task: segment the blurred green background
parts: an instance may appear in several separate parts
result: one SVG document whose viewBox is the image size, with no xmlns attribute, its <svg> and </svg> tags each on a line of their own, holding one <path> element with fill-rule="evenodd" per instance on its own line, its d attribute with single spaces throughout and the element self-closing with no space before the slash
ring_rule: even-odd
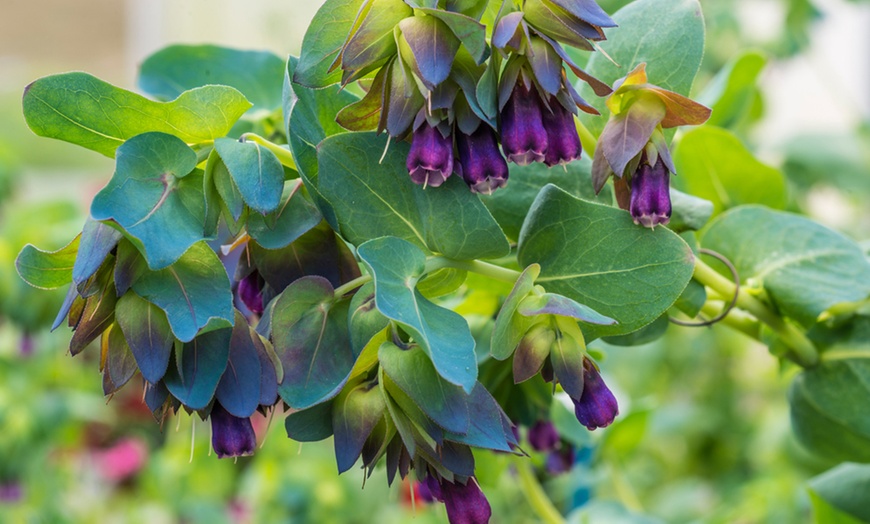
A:
<svg viewBox="0 0 870 524">
<path fill-rule="evenodd" d="M 112 175 L 113 161 L 67 144 L 34 137 L 21 117 L 20 96 L 25 85 L 44 74 L 83 69 L 121 87 L 134 88 L 137 63 L 170 42 L 211 43 L 250 49 L 269 49 L 281 55 L 297 52 L 306 26 L 321 2 L 262 0 L 247 3 L 197 0 L 5 0 L 0 25 L 0 399 L 0 522 L 177 522 L 208 523 L 297 522 L 447 522 L 444 508 L 411 501 L 409 484 L 387 487 L 379 471 L 364 483 L 359 470 L 337 477 L 330 441 L 302 446 L 285 438 L 282 421 L 257 420 L 262 450 L 235 463 L 209 455 L 209 425 L 183 414 L 159 428 L 143 404 L 139 377 L 108 402 L 102 397 L 97 348 L 72 358 L 65 354 L 69 331 L 47 332 L 63 294 L 31 289 L 14 274 L 13 259 L 26 242 L 48 250 L 64 246 L 81 227 L 91 198 Z M 803 481 L 830 466 L 807 455 L 791 438 L 785 392 L 790 378 L 762 346 L 725 328 L 670 330 L 664 339 L 640 347 L 611 347 L 598 341 L 591 346 L 607 355 L 601 367 L 620 400 L 621 416 L 612 427 L 581 439 L 587 443 L 573 472 L 545 482 L 546 489 L 563 509 L 575 508 L 571 522 L 783 523 L 815 521 Z M 707 24 L 707 52 L 693 94 L 714 106 L 714 123 L 735 132 L 761 160 L 782 170 L 789 182 L 789 209 L 804 213 L 870 246 L 870 128 L 870 4 L 840 0 L 702 0 Z M 494 507 L 494 522 L 536 522 L 503 456 L 478 455 L 480 482 Z M 599 2 L 611 13 L 627 2 L 606 0 Z"/>
</svg>

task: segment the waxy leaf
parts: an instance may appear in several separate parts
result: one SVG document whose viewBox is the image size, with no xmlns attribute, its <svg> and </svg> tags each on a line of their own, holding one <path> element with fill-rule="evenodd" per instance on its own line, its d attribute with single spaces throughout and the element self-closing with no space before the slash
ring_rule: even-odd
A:
<svg viewBox="0 0 870 524">
<path fill-rule="evenodd" d="M 220 380 L 227 367 L 233 328 L 224 328 L 205 333 L 184 344 L 179 355 L 175 355 L 182 361 L 169 366 L 163 381 L 170 392 L 183 404 L 193 410 L 205 409 L 211 401 Z"/>
<path fill-rule="evenodd" d="M 305 409 L 334 397 L 344 384 L 358 355 L 351 346 L 347 324 L 349 300 L 336 300 L 333 287 L 328 280 L 317 276 L 308 276 L 299 279 L 289 285 L 275 301 L 271 316 L 272 338 L 275 351 L 282 363 L 284 372 L 283 380 L 279 386 L 279 394 L 292 408 Z"/>
<path fill-rule="evenodd" d="M 695 261 L 692 251 L 680 237 L 665 228 L 653 230 L 637 227 L 627 212 L 577 199 L 557 187 L 549 185 L 542 190 L 532 207 L 520 235 L 518 260 L 523 267 L 535 262 L 541 264 L 541 276 L 535 281 L 549 291 L 571 298 L 618 322 L 612 326 L 583 326 L 587 337 L 625 334 L 640 328 L 656 319 L 676 301 L 691 278 Z"/>
<path fill-rule="evenodd" d="M 416 346 L 406 350 L 401 349 L 391 342 L 386 342 L 380 346 L 378 358 L 384 372 L 431 419 L 442 428 L 451 432 L 463 434 L 467 432 L 470 424 L 466 393 L 460 387 L 449 383 L 441 378 L 424 351 Z"/>
<path fill-rule="evenodd" d="M 121 331 L 116 324 L 108 330 L 108 337 L 104 333 L 105 345 L 105 363 L 103 373 L 103 389 L 104 395 L 109 395 L 117 391 L 131 379 L 137 370 L 137 363 Z"/>
<path fill-rule="evenodd" d="M 414 71 L 426 87 L 433 90 L 449 76 L 455 56 L 460 44 L 459 40 L 455 37 L 445 23 L 433 16 L 419 17 L 404 18 L 398 26 L 414 57 L 412 65 Z"/>
<path fill-rule="evenodd" d="M 327 138 L 317 149 L 321 175 L 318 183 L 320 191 L 333 205 L 342 235 L 352 243 L 358 245 L 368 240 L 385 236 L 392 236 L 404 239 L 420 247 L 457 259 L 494 258 L 506 255 L 511 247 L 495 221 L 480 201 L 457 176 L 449 179 L 437 191 L 424 189 L 410 180 L 405 162 L 409 149 L 406 143 L 392 143 L 383 161 L 379 164 L 379 157 L 385 145 L 385 139 L 372 133 L 350 133 Z"/>
<path fill-rule="evenodd" d="M 779 311 L 808 328 L 814 324 L 821 313 L 837 303 L 864 300 L 870 293 L 870 263 L 855 243 L 840 234 L 806 218 L 757 206 L 741 206 L 723 214 L 712 222 L 702 239 L 702 246 L 725 255 L 735 266 L 742 281 L 752 280 L 762 284 Z"/>
<path fill-rule="evenodd" d="M 163 381 L 161 381 L 153 385 L 146 383 L 145 388 L 144 401 L 157 421 L 162 420 L 163 416 L 162 408 L 166 405 L 166 402 L 169 397 L 169 392 Z"/>
<path fill-rule="evenodd" d="M 187 91 L 171 102 L 154 102 L 134 93 L 116 87 L 86 73 L 75 72 L 49 76 L 36 80 L 25 89 L 23 104 L 25 120 L 36 135 L 67 141 L 112 157 L 116 149 L 129 138 L 148 132 L 161 132 L 171 134 L 188 143 L 204 142 L 225 136 L 239 117 L 252 106 L 238 90 L 228 86 L 211 85 Z"/>
<path fill-rule="evenodd" d="M 114 279 L 117 296 L 122 297 L 138 279 L 148 271 L 147 263 L 134 244 L 125 238 L 122 238 L 118 244 L 116 254 L 116 262 L 114 270 Z"/>
<path fill-rule="evenodd" d="M 599 139 L 596 155 L 602 154 L 615 174 L 619 177 L 623 176 L 625 170 L 630 161 L 642 151 L 665 114 L 665 105 L 659 100 L 649 94 L 636 101 L 624 112 L 610 119 L 604 129 Z"/>
<path fill-rule="evenodd" d="M 378 422 L 383 416 L 385 409 L 384 398 L 376 384 L 364 384 L 351 389 L 347 394 L 337 398 L 332 411 L 336 460 L 339 473 L 343 473 L 351 468 L 361 453 L 365 442 Z"/>
<path fill-rule="evenodd" d="M 147 271 L 132 285 L 132 289 L 140 296 L 156 305 L 165 311 L 174 335 L 183 342 L 190 342 L 201 329 L 211 322 L 214 327 L 232 325 L 233 319 L 232 296 L 229 279 L 222 263 L 204 241 L 193 245 L 174 265 L 158 271 Z"/>
<path fill-rule="evenodd" d="M 282 249 L 318 225 L 322 220 L 322 216 L 315 206 L 303 195 L 301 179 L 287 184 L 284 191 L 283 204 L 269 216 L 264 217 L 258 214 L 251 214 L 247 220 L 247 232 L 261 246 L 267 249 Z"/>
<path fill-rule="evenodd" d="M 537 37 L 531 37 L 530 44 L 531 51 L 535 54 L 529 56 L 529 60 L 536 79 L 539 84 L 545 91 L 551 95 L 555 95 L 560 89 L 562 85 L 562 62 L 552 46 L 542 39 Z"/>
<path fill-rule="evenodd" d="M 255 347 L 260 364 L 260 381 L 259 404 L 263 406 L 273 406 L 278 398 L 278 384 L 283 378 L 283 369 L 277 356 L 269 341 L 264 339 L 255 331 L 251 331 L 250 335 Z"/>
<path fill-rule="evenodd" d="M 511 356 L 532 322 L 521 316 L 516 315 L 517 307 L 534 288 L 534 282 L 540 273 L 540 266 L 536 264 L 531 264 L 523 272 L 516 282 L 512 290 L 505 300 L 497 316 L 493 329 L 490 347 L 490 351 L 493 357 L 498 360 L 504 360 Z"/>
<path fill-rule="evenodd" d="M 332 412 L 334 401 L 325 402 L 304 410 L 295 411 L 289 414 L 285 419 L 285 427 L 288 437 L 299 442 L 314 442 L 326 439 L 333 435 L 333 429 Z"/>
<path fill-rule="evenodd" d="M 381 127 L 385 128 L 390 136 L 404 136 L 425 103 L 425 99 L 417 87 L 410 69 L 404 65 L 400 55 L 385 67 L 389 67 L 388 82 L 386 89 L 387 112 L 385 126 L 382 119 Z"/>
<path fill-rule="evenodd" d="M 355 353 L 360 354 L 374 336 L 388 326 L 389 320 L 380 313 L 375 304 L 374 284 L 370 282 L 364 285 L 353 295 L 350 305 L 348 322 L 352 346 Z"/>
<path fill-rule="evenodd" d="M 419 10 L 436 18 L 437 18 L 446 25 L 466 48 L 471 55 L 478 63 L 482 63 L 486 56 L 487 50 L 486 39 L 486 27 L 474 18 L 461 13 L 446 11 L 438 9 L 423 8 Z"/>
<path fill-rule="evenodd" d="M 308 27 L 303 39 L 298 68 L 290 77 L 293 82 L 312 88 L 322 88 L 338 82 L 341 78 L 341 71 L 329 72 L 331 66 L 335 61 L 345 42 L 364 0 L 327 0 L 317 12 Z"/>
<path fill-rule="evenodd" d="M 99 272 L 95 283 L 96 291 L 85 300 L 83 310 L 74 327 L 75 331 L 70 341 L 70 353 L 74 356 L 81 352 L 87 345 L 101 335 L 114 322 L 114 312 L 117 299 L 115 292 L 111 272 L 107 269 L 112 267 L 114 263 L 113 257 L 109 257 L 105 264 L 105 270 Z"/>
<path fill-rule="evenodd" d="M 123 235 L 117 230 L 95 220 L 88 218 L 81 233 L 78 254 L 73 267 L 72 276 L 74 284 L 80 286 L 93 276 L 103 263 L 107 256 L 118 244 Z"/>
<path fill-rule="evenodd" d="M 550 353 L 550 359 L 553 369 L 553 373 L 562 387 L 569 396 L 577 402 L 581 399 L 584 388 L 584 375 L 583 362 L 586 348 L 583 336 L 575 321 L 564 318 L 555 318 L 554 326 L 556 330 Z"/>
<path fill-rule="evenodd" d="M 164 48 L 147 57 L 139 69 L 138 86 L 145 92 L 163 101 L 174 99 L 187 90 L 209 85 L 220 85 L 233 87 L 243 94 L 253 105 L 252 109 L 273 111 L 281 106 L 281 79 L 284 68 L 284 60 L 269 51 L 256 51 L 240 50 L 210 45 L 192 45 L 176 44 Z"/>
<path fill-rule="evenodd" d="M 388 101 L 387 96 L 387 83 L 390 67 L 385 66 L 376 75 L 367 93 L 362 99 L 347 106 L 340 110 L 336 116 L 336 122 L 349 131 L 366 131 L 375 130 L 382 131 L 386 125 L 384 117 L 385 112 L 381 111 Z"/>
<path fill-rule="evenodd" d="M 554 4 L 562 8 L 574 16 L 588 23 L 602 27 L 615 27 L 617 24 L 598 4 L 595 0 L 549 0 Z"/>
<path fill-rule="evenodd" d="M 284 171 L 280 162 L 274 153 L 259 144 L 250 141 L 244 142 L 227 138 L 215 140 L 215 149 L 219 154 L 246 204 L 256 211 L 264 215 L 273 211 L 279 206 L 284 182 Z"/>
<path fill-rule="evenodd" d="M 402 0 L 367 0 L 363 5 L 356 20 L 352 31 L 340 54 L 340 64 L 343 71 L 342 78 L 343 85 L 359 78 L 396 53 L 396 40 L 394 36 L 394 29 L 403 19 L 412 15 L 414 11 Z"/>
<path fill-rule="evenodd" d="M 174 337 L 165 313 L 161 309 L 132 292 L 128 292 L 118 300 L 115 309 L 115 318 L 120 332 L 122 332 L 144 378 L 151 384 L 155 384 L 162 378 L 166 371 L 173 346 Z"/>
<path fill-rule="evenodd" d="M 72 279 L 72 274 L 80 243 L 80 234 L 66 246 L 53 252 L 43 251 L 28 243 L 19 254 L 15 261 L 16 269 L 20 277 L 31 286 L 42 289 L 54 289 L 69 283 Z"/>
<path fill-rule="evenodd" d="M 612 325 L 617 322 L 613 319 L 602 315 L 594 310 L 567 297 L 553 293 L 545 293 L 524 297 L 515 310 L 522 315 L 529 317 L 544 314 L 549 314 L 567 317 L 593 324 Z"/>
<path fill-rule="evenodd" d="M 499 405 L 482 384 L 477 382 L 472 390 L 468 399 L 468 406 L 470 418 L 470 424 L 467 433 L 463 435 L 452 433 L 445 433 L 445 439 L 470 446 L 506 452 L 512 452 L 511 444 L 517 444 L 510 429 L 510 422 Z"/>
<path fill-rule="evenodd" d="M 92 202 L 91 213 L 96 220 L 114 220 L 132 236 L 139 240 L 145 248 L 145 257 L 151 269 L 162 269 L 176 261 L 193 244 L 203 238 L 204 212 L 201 175 L 189 175 L 196 165 L 196 154 L 177 137 L 161 133 L 147 133 L 132 138 L 118 148 L 115 174 L 109 184 L 98 193 Z"/>
<path fill-rule="evenodd" d="M 246 319 L 236 310 L 230 343 L 227 367 L 217 386 L 215 397 L 226 410 L 235 417 L 245 418 L 251 416 L 260 403 L 261 382 L 261 368 L 259 355 L 252 339 L 251 330 Z"/>
<path fill-rule="evenodd" d="M 674 177 L 674 185 L 692 195 L 709 200 L 714 204 L 714 215 L 743 204 L 759 204 L 778 209 L 784 208 L 787 200 L 785 178 L 781 171 L 760 162 L 743 144 L 738 137 L 726 130 L 711 126 L 703 126 L 688 132 L 682 137 L 674 155 L 675 166 L 680 176 Z"/>
<path fill-rule="evenodd" d="M 810 480 L 809 484 L 811 488 L 817 495 L 836 508 L 849 515 L 864 522 L 870 521 L 870 507 L 867 503 L 867 493 L 870 493 L 870 465 L 848 464 L 838 466 Z"/>
<path fill-rule="evenodd" d="M 422 251 L 409 242 L 393 237 L 385 237 L 369 241 L 359 246 L 358 255 L 369 267 L 374 278 L 376 304 L 381 313 L 400 324 L 426 352 L 441 377 L 452 383 L 463 387 L 467 392 L 471 392 L 477 378 L 477 366 L 474 351 L 475 344 L 465 320 L 461 315 L 436 305 L 423 297 L 416 289 L 416 283 L 424 273 L 426 258 Z"/>
</svg>

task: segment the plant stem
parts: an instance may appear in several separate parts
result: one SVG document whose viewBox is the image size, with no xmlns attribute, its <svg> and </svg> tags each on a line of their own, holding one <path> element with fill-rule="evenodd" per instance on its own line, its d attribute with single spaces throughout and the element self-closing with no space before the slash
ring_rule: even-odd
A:
<svg viewBox="0 0 870 524">
<path fill-rule="evenodd" d="M 793 360 L 804 367 L 811 367 L 818 363 L 818 352 L 813 344 L 804 333 L 774 312 L 765 304 L 741 288 L 737 294 L 736 306 L 750 313 L 773 330 L 782 341 L 792 350 L 790 355 Z M 725 297 L 733 297 L 737 289 L 733 282 L 720 274 L 696 257 L 693 278 Z"/>
<path fill-rule="evenodd" d="M 337 299 L 341 297 L 353 290 L 363 285 L 373 279 L 372 278 L 371 275 L 365 274 L 350 281 L 340 286 L 334 290 L 334 295 Z"/>
<path fill-rule="evenodd" d="M 749 315 L 738 310 L 732 310 L 726 317 L 721 320 L 722 323 L 736 330 L 741 332 L 754 339 L 760 341 L 760 323 Z M 706 302 L 702 308 L 701 312 L 706 316 L 713 318 L 720 314 L 722 307 L 710 302 Z"/>
<path fill-rule="evenodd" d="M 540 518 L 542 522 L 549 524 L 565 524 L 565 520 L 559 511 L 556 509 L 538 481 L 533 472 L 528 458 L 524 457 L 515 457 L 514 461 L 514 465 L 518 473 L 524 493 L 529 503 Z"/>
<path fill-rule="evenodd" d="M 297 170 L 296 164 L 290 151 L 286 148 L 272 142 L 254 133 L 244 133 L 241 138 L 244 141 L 248 141 L 256 143 L 264 147 L 274 153 L 282 165 L 291 169 Z"/>
<path fill-rule="evenodd" d="M 465 261 L 456 260 L 441 256 L 433 256 L 428 259 L 426 263 L 426 272 L 429 273 L 442 268 L 453 268 L 472 272 L 484 275 L 494 279 L 513 283 L 520 277 L 521 272 L 499 266 L 489 263 L 477 260 Z"/>
</svg>

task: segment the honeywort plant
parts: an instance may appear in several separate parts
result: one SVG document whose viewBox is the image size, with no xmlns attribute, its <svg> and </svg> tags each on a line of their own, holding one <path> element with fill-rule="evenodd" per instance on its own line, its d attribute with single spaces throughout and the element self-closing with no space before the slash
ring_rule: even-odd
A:
<svg viewBox="0 0 870 524">
<path fill-rule="evenodd" d="M 706 125 L 687 134 L 672 157 L 669 144 L 675 127 L 704 124 L 711 111 L 687 97 L 703 53 L 704 33 L 701 10 L 696 1 L 636 0 L 611 17 L 590 0 L 327 0 L 314 18 L 298 58 L 204 46 L 171 46 L 143 63 L 138 85 L 151 99 L 111 85 L 83 72 L 42 77 L 24 89 L 23 112 L 32 131 L 116 158 L 115 174 L 94 199 L 81 235 L 55 253 L 27 246 L 16 260 L 21 277 L 38 288 L 70 287 L 53 327 L 73 327 L 69 353 L 76 355 L 98 340 L 104 392 L 111 395 L 139 372 L 146 383 L 145 399 L 158 421 L 182 409 L 211 419 L 214 449 L 220 457 L 250 454 L 255 448 L 252 413 L 284 412 L 287 435 L 300 442 L 333 438 L 339 473 L 361 464 L 367 476 L 384 463 L 387 483 L 413 475 L 429 498 L 445 502 L 450 522 L 487 522 L 492 514 L 474 472 L 480 449 L 510 454 L 531 506 L 548 522 L 562 521 L 528 464 L 527 453 L 545 452 L 550 475 L 570 469 L 575 451 L 569 434 L 608 426 L 618 415 L 618 402 L 598 370 L 603 353 L 586 349 L 596 338 L 627 346 L 660 337 L 670 320 L 683 325 L 723 324 L 761 341 L 796 375 L 789 396 L 795 434 L 807 448 L 834 461 L 870 461 L 870 427 L 867 404 L 870 261 L 854 242 L 805 218 L 753 203 L 785 202 L 779 185 L 719 179 L 703 166 L 712 142 L 726 161 L 757 162 L 729 132 Z M 715 186 L 707 201 L 669 188 L 673 174 L 684 188 Z M 835 473 L 816 490 L 862 482 L 861 476 Z M 564 404 L 573 408 L 577 424 L 566 423 Z"/>
</svg>

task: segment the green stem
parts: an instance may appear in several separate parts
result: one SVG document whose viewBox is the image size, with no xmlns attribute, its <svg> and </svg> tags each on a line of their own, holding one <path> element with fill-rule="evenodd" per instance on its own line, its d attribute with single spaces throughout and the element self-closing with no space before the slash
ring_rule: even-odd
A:
<svg viewBox="0 0 870 524">
<path fill-rule="evenodd" d="M 465 261 L 456 260 L 441 256 L 433 256 L 428 259 L 426 263 L 426 272 L 430 273 L 443 268 L 452 268 L 469 271 L 487 276 L 494 279 L 513 283 L 520 277 L 521 272 L 499 266 L 489 263 L 477 260 Z"/>
<path fill-rule="evenodd" d="M 538 481 L 533 472 L 528 458 L 524 457 L 516 457 L 514 460 L 514 465 L 518 473 L 524 493 L 529 503 L 540 518 L 542 522 L 549 524 L 565 524 L 565 520 L 559 511 L 556 509 Z"/>
<path fill-rule="evenodd" d="M 750 313 L 773 330 L 782 341 L 792 350 L 790 356 L 799 364 L 804 367 L 814 366 L 818 361 L 818 352 L 813 344 L 804 333 L 774 312 L 765 304 L 741 288 L 737 295 L 736 306 Z M 737 291 L 734 283 L 720 274 L 696 257 L 693 278 L 723 296 L 733 297 Z"/>
<path fill-rule="evenodd" d="M 340 298 L 356 288 L 360 287 L 372 279 L 371 275 L 365 274 L 350 281 L 340 286 L 334 290 L 334 295 L 336 298 Z"/>
<path fill-rule="evenodd" d="M 290 151 L 286 148 L 272 142 L 254 133 L 244 133 L 241 138 L 244 141 L 248 141 L 256 143 L 264 147 L 274 153 L 282 165 L 291 169 L 297 170 L 296 164 Z"/>
<path fill-rule="evenodd" d="M 726 317 L 721 320 L 721 323 L 743 333 L 752 338 L 760 341 L 760 323 L 749 315 L 739 310 L 732 310 Z M 714 318 L 720 314 L 724 305 L 717 305 L 710 302 L 706 302 L 700 311 L 709 318 Z"/>
</svg>

